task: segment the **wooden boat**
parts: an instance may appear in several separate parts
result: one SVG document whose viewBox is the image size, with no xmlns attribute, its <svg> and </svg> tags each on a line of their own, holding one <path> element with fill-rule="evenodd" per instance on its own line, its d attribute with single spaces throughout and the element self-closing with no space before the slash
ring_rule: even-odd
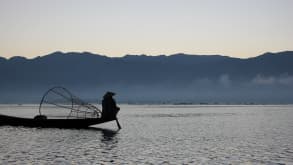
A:
<svg viewBox="0 0 293 165">
<path fill-rule="evenodd" d="M 48 90 L 44 95 L 39 106 L 39 114 L 33 118 L 26 118 L 10 116 L 0 114 L 0 125 L 22 126 L 31 127 L 57 128 L 86 128 L 92 125 L 99 124 L 115 120 L 119 129 L 121 129 L 119 122 L 115 113 L 113 116 L 105 118 L 101 116 L 101 111 L 97 107 L 93 105 L 83 101 L 77 97 L 73 95 L 66 89 L 62 87 L 55 87 Z M 54 111 L 58 111 L 57 115 Z M 55 99 L 57 95 L 59 98 Z M 61 110 L 64 113 L 60 113 Z"/>
<path fill-rule="evenodd" d="M 11 116 L 3 115 L 0 114 L 0 124 L 1 126 L 5 125 L 16 126 L 35 127 L 52 128 L 86 128 L 92 125 L 99 124 L 107 122 L 116 120 L 116 122 L 118 121 L 117 118 L 109 119 L 100 118 L 80 119 L 48 119 L 24 118 Z M 121 128 L 118 123 L 117 123 L 119 128 Z"/>
</svg>

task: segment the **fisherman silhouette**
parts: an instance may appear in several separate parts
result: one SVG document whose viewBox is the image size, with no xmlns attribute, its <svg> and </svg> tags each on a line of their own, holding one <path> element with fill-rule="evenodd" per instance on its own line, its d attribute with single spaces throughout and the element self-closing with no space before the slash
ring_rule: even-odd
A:
<svg viewBox="0 0 293 165">
<path fill-rule="evenodd" d="M 116 117 L 116 115 L 120 109 L 116 104 L 115 99 L 114 101 L 113 96 L 116 94 L 112 92 L 106 92 L 104 96 L 103 95 L 102 106 L 102 118 L 113 119 L 117 118 Z"/>
</svg>

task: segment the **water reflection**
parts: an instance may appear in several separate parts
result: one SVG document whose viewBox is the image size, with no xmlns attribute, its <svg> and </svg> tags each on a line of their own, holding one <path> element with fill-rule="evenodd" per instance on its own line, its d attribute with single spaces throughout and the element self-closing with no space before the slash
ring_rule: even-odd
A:
<svg viewBox="0 0 293 165">
<path fill-rule="evenodd" d="M 116 141 L 117 139 L 116 137 L 119 131 L 120 130 L 114 130 L 102 128 L 93 127 L 89 127 L 91 128 L 88 128 L 88 130 L 92 130 L 101 132 L 103 138 L 100 140 L 103 142 L 112 141 Z"/>
<path fill-rule="evenodd" d="M 113 148 L 117 147 L 118 141 L 118 137 L 117 137 L 119 130 L 114 130 L 102 128 L 100 128 L 92 127 L 87 129 L 97 131 L 101 133 L 101 137 L 100 140 L 105 148 L 105 149 L 110 150 L 115 149 Z"/>
<path fill-rule="evenodd" d="M 100 128 L 89 128 L 89 129 L 99 133 L 97 141 L 95 141 L 96 147 L 92 148 L 94 149 L 94 152 L 97 156 L 97 158 L 100 158 L 98 162 L 103 162 L 113 164 L 117 159 L 119 156 L 119 149 L 116 149 L 120 146 L 118 146 L 119 138 L 119 130 L 115 130 Z M 95 160 L 97 160 L 96 157 Z"/>
</svg>

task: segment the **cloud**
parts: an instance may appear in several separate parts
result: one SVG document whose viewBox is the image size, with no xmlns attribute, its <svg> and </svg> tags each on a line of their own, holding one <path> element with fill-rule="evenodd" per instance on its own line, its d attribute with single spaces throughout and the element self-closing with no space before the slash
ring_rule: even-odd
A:
<svg viewBox="0 0 293 165">
<path fill-rule="evenodd" d="M 282 76 L 278 77 L 270 76 L 257 75 L 256 77 L 252 79 L 252 83 L 258 85 L 288 85 L 286 86 L 290 85 L 293 85 L 293 76 L 285 75 L 287 76 Z"/>
<path fill-rule="evenodd" d="M 278 79 L 278 83 L 285 85 L 293 85 L 293 76 L 289 76 L 287 77 L 282 77 Z"/>
<path fill-rule="evenodd" d="M 271 85 L 276 83 L 276 78 L 275 78 L 272 76 L 266 77 L 261 75 L 257 75 L 256 77 L 252 79 L 252 83 L 260 85 Z"/>
<path fill-rule="evenodd" d="M 229 87 L 231 85 L 231 81 L 229 75 L 228 74 L 224 74 L 219 77 L 219 82 L 222 86 L 227 87 Z"/>
</svg>

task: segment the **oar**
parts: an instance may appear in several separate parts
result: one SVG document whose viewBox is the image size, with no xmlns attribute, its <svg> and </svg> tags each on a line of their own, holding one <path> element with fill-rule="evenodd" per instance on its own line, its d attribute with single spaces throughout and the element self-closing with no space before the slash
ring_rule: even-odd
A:
<svg viewBox="0 0 293 165">
<path fill-rule="evenodd" d="M 121 129 L 120 123 L 119 122 L 117 118 L 116 117 L 116 122 L 119 129 Z"/>
</svg>

